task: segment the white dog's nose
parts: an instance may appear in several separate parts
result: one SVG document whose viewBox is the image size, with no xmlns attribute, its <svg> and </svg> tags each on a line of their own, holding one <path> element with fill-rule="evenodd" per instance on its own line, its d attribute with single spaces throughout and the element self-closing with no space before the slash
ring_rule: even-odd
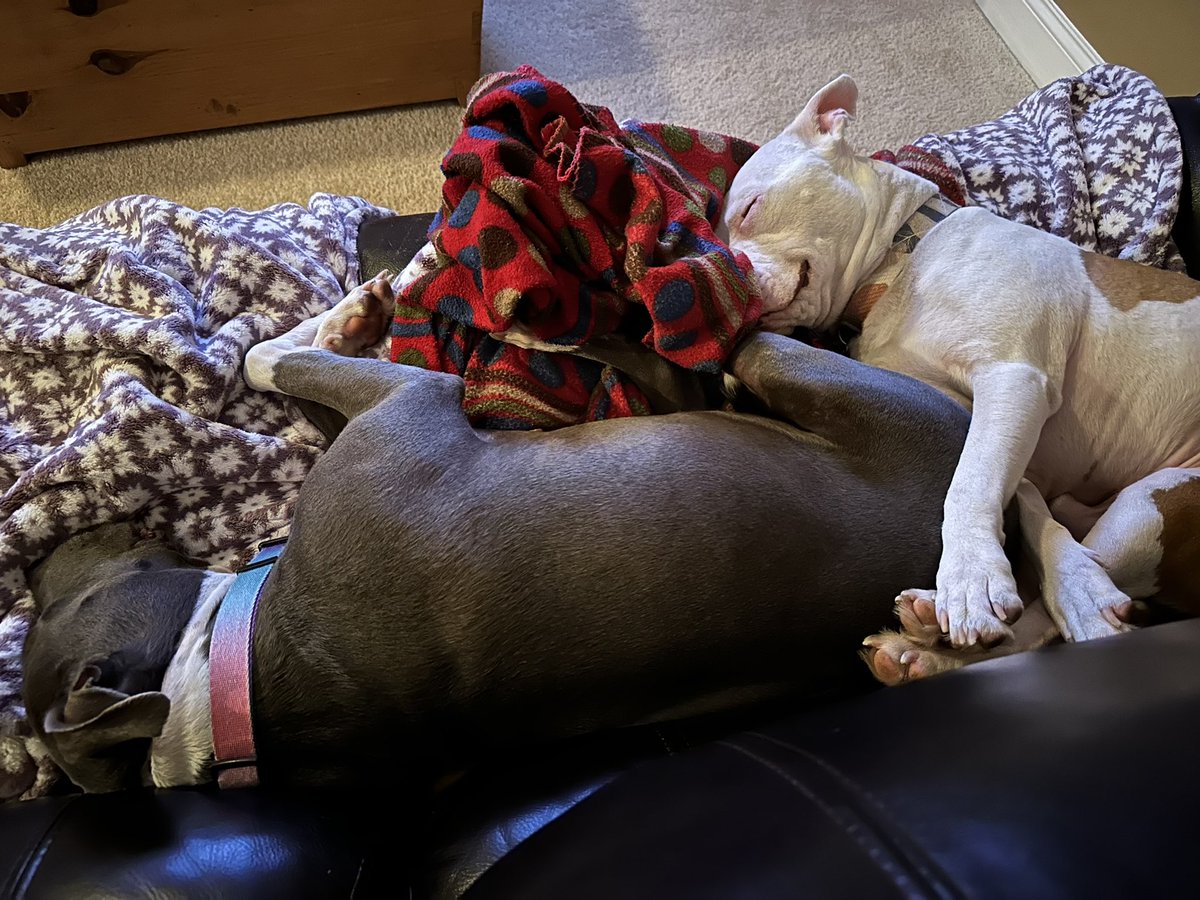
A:
<svg viewBox="0 0 1200 900">
<path fill-rule="evenodd" d="M 764 314 L 780 311 L 790 305 L 797 289 L 795 277 L 765 262 L 760 263 L 751 257 L 755 278 L 763 303 L 762 309 Z"/>
</svg>

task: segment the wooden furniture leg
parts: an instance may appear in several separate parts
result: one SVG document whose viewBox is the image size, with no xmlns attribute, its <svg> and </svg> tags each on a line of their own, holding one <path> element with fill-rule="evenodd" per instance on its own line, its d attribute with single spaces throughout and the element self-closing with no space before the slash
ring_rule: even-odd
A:
<svg viewBox="0 0 1200 900">
<path fill-rule="evenodd" d="M 19 168 L 27 164 L 28 160 L 24 153 L 12 147 L 4 145 L 0 145 L 0 169 L 14 169 Z"/>
</svg>

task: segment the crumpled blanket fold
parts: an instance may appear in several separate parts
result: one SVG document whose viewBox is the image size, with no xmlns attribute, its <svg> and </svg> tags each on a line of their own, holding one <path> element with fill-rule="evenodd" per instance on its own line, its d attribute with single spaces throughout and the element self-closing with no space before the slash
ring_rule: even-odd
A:
<svg viewBox="0 0 1200 900">
<path fill-rule="evenodd" d="M 619 329 L 630 330 L 655 352 L 689 370 L 715 374 L 732 348 L 757 322 L 762 302 L 749 276 L 749 261 L 716 238 L 714 229 L 728 183 L 755 147 L 745 141 L 670 125 L 617 124 L 608 109 L 582 104 L 562 86 L 527 66 L 512 72 L 486 76 L 471 91 L 461 133 L 444 157 L 443 205 L 430 233 L 436 252 L 434 268 L 404 290 L 392 334 L 392 359 L 462 374 L 467 382 L 466 409 L 474 424 L 496 428 L 550 428 L 618 415 L 645 414 L 653 411 L 633 383 L 611 368 L 564 354 L 507 345 L 490 336 L 518 325 L 543 344 L 571 347 Z"/>
<path fill-rule="evenodd" d="M 995 214 L 1062 236 L 1087 250 L 1181 272 L 1185 265 L 1170 236 L 1179 207 L 1183 159 L 1179 132 L 1167 101 L 1150 79 L 1126 67 L 1105 64 L 1092 67 L 1077 77 L 1062 78 L 1040 89 L 995 120 L 945 134 L 927 134 L 893 154 L 876 154 L 934 180 L 951 199 L 984 207 Z"/>
</svg>

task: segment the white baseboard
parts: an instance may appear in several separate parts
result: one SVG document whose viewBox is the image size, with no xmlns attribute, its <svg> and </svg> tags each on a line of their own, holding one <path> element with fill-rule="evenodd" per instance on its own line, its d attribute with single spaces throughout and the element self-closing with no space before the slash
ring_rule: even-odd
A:
<svg viewBox="0 0 1200 900">
<path fill-rule="evenodd" d="M 1077 75 L 1088 68 L 1104 61 L 1053 0 L 975 0 L 978 6 L 1008 46 L 1022 66 L 1039 86 L 1062 77 Z"/>
</svg>

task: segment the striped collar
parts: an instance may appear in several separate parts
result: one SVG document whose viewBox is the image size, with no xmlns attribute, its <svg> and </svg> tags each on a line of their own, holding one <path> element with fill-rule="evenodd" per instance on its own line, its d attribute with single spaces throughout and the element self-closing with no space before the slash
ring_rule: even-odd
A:
<svg viewBox="0 0 1200 900">
<path fill-rule="evenodd" d="M 863 323 L 878 301 L 888 290 L 906 266 L 910 255 L 921 239 L 935 226 L 961 207 L 941 194 L 937 194 L 921 205 L 909 220 L 901 226 L 894 237 L 893 242 L 880 264 L 857 288 L 847 305 L 838 326 L 839 333 L 846 331 L 850 332 L 849 338 L 861 332 Z"/>
</svg>

